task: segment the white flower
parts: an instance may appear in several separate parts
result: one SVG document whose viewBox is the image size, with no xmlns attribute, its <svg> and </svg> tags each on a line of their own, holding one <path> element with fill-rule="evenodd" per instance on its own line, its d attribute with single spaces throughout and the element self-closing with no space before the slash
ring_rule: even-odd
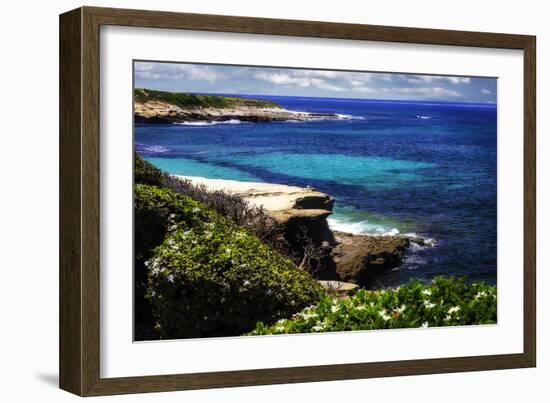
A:
<svg viewBox="0 0 550 403">
<path fill-rule="evenodd" d="M 270 296 L 271 294 L 272 296 L 273 292 L 271 289 L 267 289 L 266 291 L 266 295 Z"/>
<path fill-rule="evenodd" d="M 297 315 L 298 316 L 304 319 L 305 320 L 309 320 L 307 319 L 318 317 L 318 314 L 314 313 L 304 312 L 302 312 Z"/>
<path fill-rule="evenodd" d="M 171 274 L 167 276 L 167 281 L 171 283 L 174 283 L 174 278 L 173 274 Z"/>
<path fill-rule="evenodd" d="M 424 305 L 427 309 L 431 309 L 437 305 L 435 304 L 430 302 L 429 300 L 425 300 L 423 304 L 424 304 Z"/>
<path fill-rule="evenodd" d="M 445 316 L 444 321 L 450 321 L 452 319 L 450 315 L 446 315 L 446 318 Z"/>
<path fill-rule="evenodd" d="M 460 311 L 460 307 L 456 306 L 454 307 L 453 307 L 448 310 L 448 314 L 451 315 L 453 313 Z"/>
<path fill-rule="evenodd" d="M 374 302 L 370 302 L 370 305 L 369 303 L 370 307 L 374 307 L 375 303 L 374 305 Z"/>
<path fill-rule="evenodd" d="M 339 306 L 337 305 L 333 305 L 331 308 L 331 312 L 334 313 L 338 312 L 339 308 Z"/>
<path fill-rule="evenodd" d="M 402 304 L 404 305 L 401 305 L 401 307 L 395 309 L 395 311 L 399 313 L 399 314 L 403 313 L 406 309 L 406 305 Z"/>
<path fill-rule="evenodd" d="M 324 328 L 322 324 L 318 322 L 312 329 L 314 331 L 318 332 L 323 330 Z"/>
<path fill-rule="evenodd" d="M 478 292 L 475 296 L 475 298 L 476 300 L 483 297 L 487 295 L 488 294 L 484 291 L 482 291 Z"/>
<path fill-rule="evenodd" d="M 359 311 L 362 311 L 367 309 L 365 305 L 359 305 L 361 306 L 357 306 L 355 309 Z"/>
<path fill-rule="evenodd" d="M 225 250 L 226 255 L 227 254 L 231 254 L 231 249 L 227 248 Z"/>
<path fill-rule="evenodd" d="M 197 213 L 201 211 L 200 208 L 198 208 L 196 207 L 192 209 L 192 213 Z"/>
<path fill-rule="evenodd" d="M 247 286 L 251 284 L 252 283 L 248 280 L 246 280 L 243 282 L 243 286 Z"/>
<path fill-rule="evenodd" d="M 284 330 L 284 326 L 276 326 L 276 328 L 275 328 L 277 332 L 284 332 L 285 328 Z"/>
<path fill-rule="evenodd" d="M 169 218 L 174 219 L 176 216 L 177 215 L 173 213 L 169 215 Z"/>
<path fill-rule="evenodd" d="M 424 295 L 429 296 L 431 295 L 431 291 L 429 289 L 425 289 L 420 292 Z"/>
<path fill-rule="evenodd" d="M 381 316 L 384 321 L 387 321 L 391 319 L 391 317 L 390 316 L 386 314 L 386 310 L 382 310 L 379 312 L 379 316 Z"/>
<path fill-rule="evenodd" d="M 208 316 L 204 316 L 203 318 L 205 321 L 208 320 Z"/>
<path fill-rule="evenodd" d="M 429 324 L 428 324 L 427 320 L 426 322 L 423 322 L 421 326 L 423 328 L 427 328 Z"/>
</svg>

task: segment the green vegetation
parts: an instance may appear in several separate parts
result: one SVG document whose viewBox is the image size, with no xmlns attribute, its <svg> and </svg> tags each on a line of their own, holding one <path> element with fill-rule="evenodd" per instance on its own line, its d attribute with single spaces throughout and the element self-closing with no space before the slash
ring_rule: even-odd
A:
<svg viewBox="0 0 550 403">
<path fill-rule="evenodd" d="M 174 221 L 187 228 L 191 228 L 214 221 L 214 213 L 207 209 L 202 208 L 201 204 L 193 200 L 175 193 L 168 189 L 138 184 L 135 187 L 134 208 L 135 226 L 134 237 L 136 257 L 141 260 L 145 260 L 149 258 L 153 249 L 163 242 L 171 226 Z"/>
<path fill-rule="evenodd" d="M 143 103 L 149 101 L 160 101 L 172 104 L 184 108 L 233 108 L 244 107 L 271 108 L 280 108 L 282 107 L 273 101 L 248 98 L 233 97 L 213 95 L 206 95 L 187 93 L 181 93 L 161 91 L 137 88 L 134 92 L 135 101 Z"/>
<path fill-rule="evenodd" d="M 134 180 L 136 184 L 142 184 L 155 186 L 160 187 L 166 186 L 166 182 L 165 175 L 162 171 L 150 164 L 144 160 L 138 155 L 134 153 Z"/>
<path fill-rule="evenodd" d="M 448 326 L 480 324 L 495 324 L 497 319 L 497 295 L 496 286 L 489 286 L 482 283 L 468 284 L 464 278 L 449 278 L 437 277 L 429 286 L 416 280 L 395 290 L 390 289 L 375 291 L 360 290 L 352 297 L 340 299 L 327 296 L 323 298 L 319 304 L 307 308 L 288 319 L 283 319 L 274 324 L 257 323 L 256 328 L 250 335 L 255 335 L 362 330 L 421 327 Z"/>
<path fill-rule="evenodd" d="M 361 289 L 350 296 L 330 297 L 306 270 L 300 270 L 277 245 L 277 231 L 263 210 L 255 210 L 243 200 L 222 192 L 208 192 L 205 188 L 176 180 L 135 155 L 134 228 L 135 256 L 135 335 L 137 340 L 142 340 L 221 336 L 299 333 L 480 324 L 496 323 L 496 287 L 479 283 L 470 284 L 463 279 L 437 277 L 430 285 L 415 281 L 396 289 L 369 291 Z"/>
<path fill-rule="evenodd" d="M 288 260 L 262 243 L 245 229 L 235 225 L 200 203 L 166 189 L 137 184 L 135 196 L 136 226 L 136 251 L 146 251 L 160 239 L 162 243 L 152 251 L 152 257 L 144 263 L 148 268 L 147 297 L 151 305 L 158 333 L 164 338 L 179 338 L 238 335 L 253 328 L 257 321 L 272 323 L 280 318 L 287 317 L 318 301 L 324 292 L 315 280 Z"/>
</svg>

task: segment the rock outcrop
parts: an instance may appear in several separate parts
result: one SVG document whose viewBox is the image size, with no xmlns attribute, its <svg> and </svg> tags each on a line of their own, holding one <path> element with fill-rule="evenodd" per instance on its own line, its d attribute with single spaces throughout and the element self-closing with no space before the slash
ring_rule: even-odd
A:
<svg viewBox="0 0 550 403">
<path fill-rule="evenodd" d="M 305 188 L 275 184 L 212 179 L 186 176 L 178 176 L 178 178 L 191 181 L 192 183 L 204 185 L 210 191 L 222 190 L 242 198 L 255 206 L 264 208 L 280 225 L 288 242 L 294 244 L 301 235 L 306 235 L 317 244 L 324 242 L 333 242 L 333 238 L 326 219 L 331 214 L 335 200 L 326 194 L 310 188 Z"/>
<path fill-rule="evenodd" d="M 178 123 L 239 121 L 258 122 L 281 121 L 304 121 L 326 119 L 339 119 L 343 117 L 334 113 L 315 113 L 291 111 L 283 108 L 275 102 L 248 98 L 231 97 L 212 95 L 202 95 L 183 93 L 174 93 L 136 88 L 134 100 L 134 119 L 136 123 Z"/>
<path fill-rule="evenodd" d="M 352 293 L 359 288 L 358 284 L 345 282 L 334 280 L 319 280 L 319 283 L 330 293 L 338 295 L 347 295 Z"/>
<path fill-rule="evenodd" d="M 275 184 L 213 179 L 185 176 L 178 176 L 178 178 L 190 181 L 195 184 L 203 185 L 210 191 L 222 190 L 238 196 L 259 207 L 263 207 L 282 227 L 285 238 L 296 251 L 305 246 L 301 243 L 305 234 L 316 246 L 323 245 L 331 251 L 322 261 L 322 268 L 314 274 L 318 279 L 333 285 L 337 282 L 365 285 L 376 274 L 399 267 L 412 241 L 423 246 L 433 246 L 433 240 L 401 235 L 384 236 L 368 235 L 359 235 L 330 230 L 326 219 L 332 212 L 335 199 L 310 187 L 305 188 Z"/>
<path fill-rule="evenodd" d="M 340 232 L 334 232 L 336 242 L 336 246 L 333 250 L 333 259 L 335 263 L 336 275 L 338 279 L 345 282 L 350 281 L 359 284 L 366 284 L 371 277 L 379 273 L 398 267 L 402 262 L 404 256 L 410 244 L 410 239 L 405 236 L 396 235 L 391 236 L 357 235 Z"/>
</svg>

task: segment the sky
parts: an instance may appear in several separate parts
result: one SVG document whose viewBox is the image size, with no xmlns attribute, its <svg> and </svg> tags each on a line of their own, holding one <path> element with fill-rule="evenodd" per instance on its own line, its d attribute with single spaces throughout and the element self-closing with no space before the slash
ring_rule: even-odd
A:
<svg viewBox="0 0 550 403">
<path fill-rule="evenodd" d="M 239 66 L 153 62 L 135 62 L 134 69 L 135 87 L 176 92 L 264 95 L 299 96 L 374 99 L 431 101 L 477 103 L 496 103 L 497 83 L 496 78 L 489 78 L 388 73 L 354 72 L 342 71 L 297 69 L 293 68 L 251 67 Z"/>
</svg>

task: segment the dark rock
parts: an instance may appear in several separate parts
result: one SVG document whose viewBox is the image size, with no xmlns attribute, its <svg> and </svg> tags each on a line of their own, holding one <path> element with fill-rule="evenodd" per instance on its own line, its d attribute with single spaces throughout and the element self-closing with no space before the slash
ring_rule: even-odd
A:
<svg viewBox="0 0 550 403">
<path fill-rule="evenodd" d="M 348 282 L 353 282 L 359 284 L 365 284 L 370 277 L 379 273 L 396 268 L 401 264 L 404 256 L 410 244 L 409 238 L 402 236 L 387 236 L 357 235 L 339 232 L 334 232 L 336 242 L 336 246 L 333 251 L 333 259 L 338 280 Z"/>
</svg>

